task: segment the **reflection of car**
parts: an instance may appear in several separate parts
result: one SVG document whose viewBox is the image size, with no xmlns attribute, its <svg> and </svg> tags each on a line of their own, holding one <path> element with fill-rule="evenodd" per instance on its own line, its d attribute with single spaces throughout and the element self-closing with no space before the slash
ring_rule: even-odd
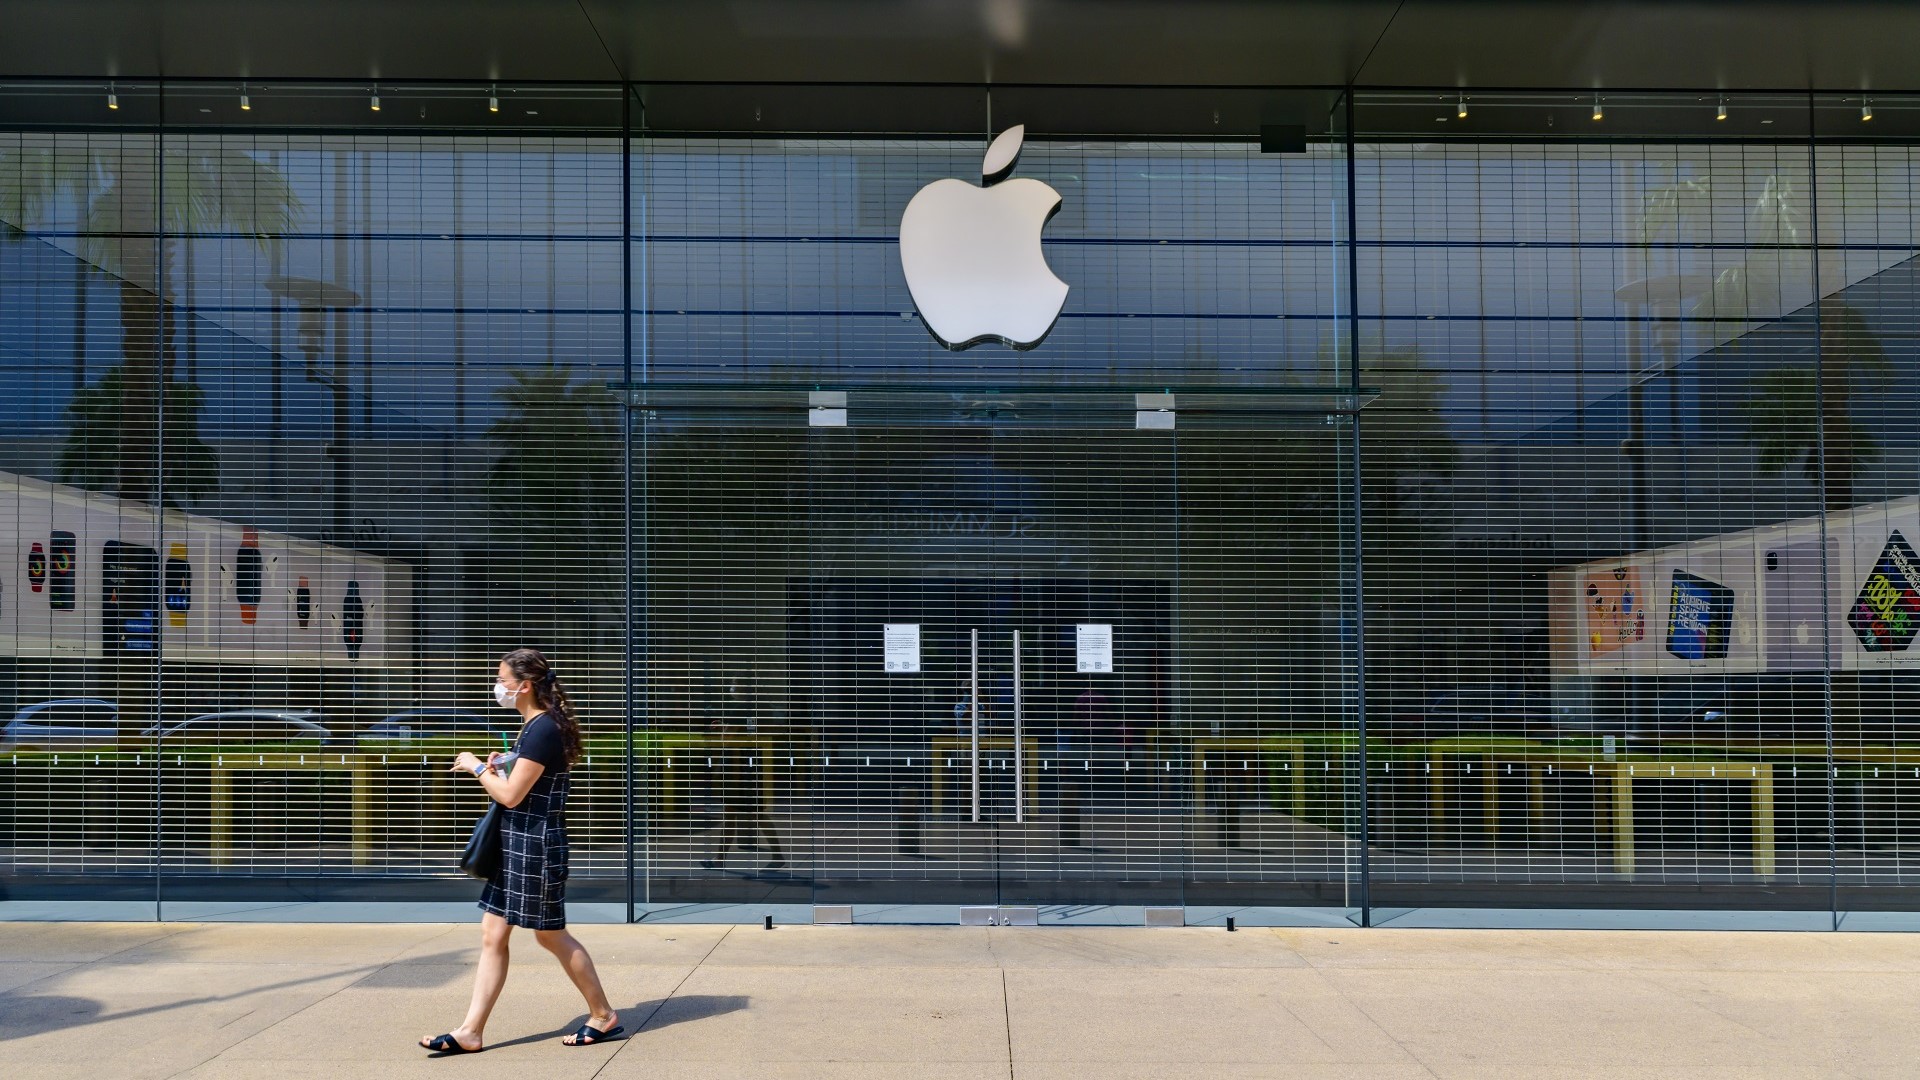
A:
<svg viewBox="0 0 1920 1080">
<path fill-rule="evenodd" d="M 503 732 L 511 737 L 514 731 L 477 713 L 452 707 L 430 707 L 394 714 L 372 724 L 356 738 L 361 741 L 406 742 L 450 737 L 476 740 L 482 743 L 491 743 Z"/>
<path fill-rule="evenodd" d="M 319 714 L 311 711 L 259 710 L 233 710 L 200 715 L 174 724 L 147 729 L 142 735 L 151 738 L 157 733 L 163 743 L 277 743 L 301 741 L 331 742 L 334 734 L 319 721 Z"/>
<path fill-rule="evenodd" d="M 89 749 L 112 748 L 117 744 L 118 713 L 116 704 L 106 700 L 77 698 L 45 701 L 23 707 L 0 730 L 0 751 Z"/>
</svg>

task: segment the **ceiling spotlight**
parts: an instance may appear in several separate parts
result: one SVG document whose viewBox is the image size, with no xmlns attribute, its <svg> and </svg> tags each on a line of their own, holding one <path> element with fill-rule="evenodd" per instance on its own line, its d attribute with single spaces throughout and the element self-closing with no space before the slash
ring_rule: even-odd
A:
<svg viewBox="0 0 1920 1080">
<path fill-rule="evenodd" d="M 243 83 L 242 90 L 240 97 L 240 109 L 243 111 L 251 111 L 250 98 L 245 83 Z"/>
<path fill-rule="evenodd" d="M 1600 121 L 1604 120 L 1604 110 L 1599 96 L 1596 92 L 1593 99 L 1593 104 L 1591 118 L 1594 121 Z"/>
<path fill-rule="evenodd" d="M 1724 97 L 1721 97 L 1719 101 L 1716 116 L 1716 121 L 1725 121 L 1727 118 L 1727 109 Z"/>
<path fill-rule="evenodd" d="M 109 93 L 107 101 L 107 107 L 112 110 L 119 110 L 119 104 L 117 98 L 117 92 L 115 83 L 110 80 L 109 87 Z"/>
<path fill-rule="evenodd" d="M 499 103 L 497 95 L 497 86 L 490 86 L 488 102 L 489 111 L 496 114 L 499 110 Z"/>
<path fill-rule="evenodd" d="M 1458 97 L 1457 106 L 1457 118 L 1464 119 L 1468 117 L 1468 108 L 1465 102 L 1463 91 Z"/>
<path fill-rule="evenodd" d="M 1861 119 L 1863 122 L 1873 120 L 1873 114 L 1872 105 L 1870 99 L 1863 98 L 1863 102 L 1861 110 Z"/>
<path fill-rule="evenodd" d="M 370 101 L 370 110 L 374 112 L 379 112 L 381 108 L 381 104 L 377 84 L 374 86 Z"/>
</svg>

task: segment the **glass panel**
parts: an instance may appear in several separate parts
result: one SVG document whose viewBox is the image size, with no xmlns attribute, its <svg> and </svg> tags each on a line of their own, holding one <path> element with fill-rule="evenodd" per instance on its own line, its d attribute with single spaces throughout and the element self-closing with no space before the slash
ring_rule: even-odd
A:
<svg viewBox="0 0 1920 1080">
<path fill-rule="evenodd" d="M 603 137 L 554 130 L 585 125 L 593 90 L 555 92 L 576 110 L 531 130 L 528 108 L 486 112 L 487 89 L 413 87 L 387 94 L 375 123 L 405 131 L 291 134 L 290 127 L 339 127 L 350 89 L 196 84 L 166 98 L 168 134 L 32 129 L 0 135 L 0 214 L 20 242 L 0 246 L 0 336 L 22 389 L 3 467 L 27 569 L 7 600 L 9 740 L 4 763 L 35 808 L 11 814 L 6 872 L 71 896 L 154 895 L 157 864 L 169 914 L 214 900 L 472 898 L 475 888 L 452 874 L 454 854 L 482 800 L 445 770 L 454 749 L 495 749 L 518 725 L 488 701 L 495 656 L 520 643 L 550 650 L 582 714 L 586 739 L 571 798 L 575 901 L 624 898 L 624 719 L 620 690 L 620 406 L 606 385 L 622 378 L 619 94 L 598 93 L 614 127 Z M 28 126 L 72 118 L 87 100 L 69 85 L 41 104 L 8 96 L 13 121 Z M 157 91 L 118 83 L 119 112 L 158 116 Z M 437 131 L 420 121 L 455 102 L 489 120 L 439 115 Z M 76 887 L 79 873 L 128 884 L 123 893 Z M 29 707 L 53 699 L 98 699 L 96 706 Z M 100 714 L 117 725 L 96 747 Z M 447 130 L 486 122 L 485 136 Z"/>
<path fill-rule="evenodd" d="M 648 901 L 659 911 L 699 903 L 799 903 L 880 905 L 1039 905 L 1043 918 L 1138 921 L 1142 905 L 1173 905 L 1262 919 L 1244 909 L 1347 904 L 1352 699 L 1342 581 L 1351 579 L 1348 473 L 1338 454 L 1344 420 L 1284 393 L 1226 395 L 1234 410 L 1209 416 L 1207 393 L 1149 394 L 1155 404 L 1196 400 L 1192 433 L 1143 418 L 1135 400 L 1097 414 L 1092 395 L 983 390 L 825 392 L 846 408 L 800 408 L 791 390 L 645 390 L 640 486 L 646 495 L 648 749 L 656 796 Z M 1144 411 L 1186 426 L 1187 409 Z M 903 427 L 897 416 L 944 418 Z"/>
<path fill-rule="evenodd" d="M 1813 425 L 1779 396 L 1813 353 L 1816 316 L 1809 158 L 1804 100 L 1729 96 L 1727 122 L 1699 96 L 1474 95 L 1467 101 L 1363 96 L 1360 177 L 1362 379 L 1381 388 L 1361 422 L 1367 477 L 1370 726 L 1388 741 L 1374 787 L 1384 853 L 1374 862 L 1373 897 L 1387 919 L 1412 906 L 1820 909 L 1827 905 L 1822 648 L 1817 613 L 1821 561 L 1819 471 L 1805 456 Z M 1822 296 L 1846 287 L 1822 276 Z"/>
<path fill-rule="evenodd" d="M 159 111 L 155 85 L 117 84 L 10 87 L 0 102 L 0 153 L 0 357 L 7 421 L 0 443 L 0 510 L 10 554 L 0 583 L 0 714 L 9 717 L 0 729 L 0 877 L 10 898 L 146 899 L 150 906 L 155 804 L 154 757 L 143 732 L 159 719 L 154 693 L 160 596 L 154 500 L 164 472 L 170 484 L 194 473 L 191 463 L 162 457 L 160 391 L 169 358 L 162 351 L 161 141 L 151 130 Z M 119 130 L 109 123 L 148 125 L 148 130 Z"/>
<path fill-rule="evenodd" d="M 1915 851 L 1906 829 L 1920 784 L 1920 754 L 1911 725 L 1917 690 L 1913 622 L 1920 595 L 1907 551 L 1919 530 L 1917 458 L 1906 425 L 1890 421 L 1920 398 L 1914 352 L 1916 213 L 1913 191 L 1920 160 L 1905 142 L 1920 123 L 1920 103 L 1910 97 L 1817 97 L 1815 175 L 1821 299 L 1819 367 L 1803 357 L 1773 373 L 1766 400 L 1779 418 L 1793 425 L 1778 441 L 1800 445 L 1804 469 L 1819 473 L 1828 549 L 1824 620 L 1814 621 L 1829 641 L 1834 662 L 1831 695 L 1838 888 L 1844 926 L 1913 924 L 1886 913 L 1916 907 Z M 1822 441 L 1809 447 L 1803 431 L 1816 420 Z"/>
</svg>

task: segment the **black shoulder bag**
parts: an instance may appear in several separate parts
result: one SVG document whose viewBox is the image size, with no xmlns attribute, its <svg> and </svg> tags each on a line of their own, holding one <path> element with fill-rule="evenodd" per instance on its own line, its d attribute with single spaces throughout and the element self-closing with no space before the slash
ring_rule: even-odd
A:
<svg viewBox="0 0 1920 1080">
<path fill-rule="evenodd" d="M 476 822 L 459 863 L 461 870 L 470 876 L 481 879 L 490 879 L 499 865 L 501 853 L 501 805 L 497 802 L 491 802 L 489 808 Z"/>
</svg>

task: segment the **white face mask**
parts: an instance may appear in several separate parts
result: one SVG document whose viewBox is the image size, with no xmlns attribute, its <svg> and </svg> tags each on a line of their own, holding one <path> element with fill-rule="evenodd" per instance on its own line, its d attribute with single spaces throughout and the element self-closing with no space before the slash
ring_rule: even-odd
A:
<svg viewBox="0 0 1920 1080">
<path fill-rule="evenodd" d="M 517 692 L 509 689 L 501 683 L 496 682 L 493 691 L 496 702 L 502 707 L 511 709 L 516 707 Z"/>
</svg>

